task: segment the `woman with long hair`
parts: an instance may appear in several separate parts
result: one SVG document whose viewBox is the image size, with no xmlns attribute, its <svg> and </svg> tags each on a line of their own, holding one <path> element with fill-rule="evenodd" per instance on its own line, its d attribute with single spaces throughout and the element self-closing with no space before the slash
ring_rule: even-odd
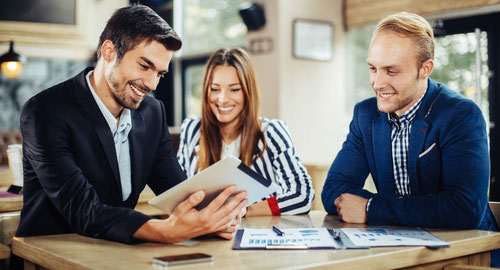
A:
<svg viewBox="0 0 500 270">
<path fill-rule="evenodd" d="M 314 195 L 311 179 L 298 157 L 286 124 L 280 120 L 271 120 L 258 117 L 259 99 L 259 91 L 253 66 L 248 55 L 242 48 L 221 49 L 212 54 L 207 62 L 203 79 L 201 117 L 189 117 L 182 123 L 179 149 L 177 155 L 178 161 L 188 177 L 192 176 L 216 162 L 229 156 L 238 157 L 242 162 L 267 179 L 277 184 L 279 191 L 273 196 L 248 207 L 246 216 L 263 215 L 299 214 L 309 213 Z"/>
</svg>

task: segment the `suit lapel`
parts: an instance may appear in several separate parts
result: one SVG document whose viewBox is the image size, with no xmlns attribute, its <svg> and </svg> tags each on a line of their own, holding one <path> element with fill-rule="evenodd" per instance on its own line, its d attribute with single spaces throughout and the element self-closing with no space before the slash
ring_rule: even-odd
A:
<svg viewBox="0 0 500 270">
<path fill-rule="evenodd" d="M 75 82 L 74 95 L 76 103 L 80 104 L 83 112 L 93 127 L 101 143 L 109 164 L 121 193 L 121 184 L 119 171 L 117 157 L 112 134 L 110 129 L 91 93 L 86 80 L 86 75 L 92 68 L 87 68 L 75 78 Z"/>
<path fill-rule="evenodd" d="M 419 195 L 419 188 L 417 174 L 417 163 L 419 155 L 424 147 L 425 142 L 428 132 L 429 128 L 429 124 L 423 119 L 415 119 L 412 126 L 410 134 L 409 142 L 408 159 L 408 168 L 410 187 L 410 191 L 412 195 Z"/>
<path fill-rule="evenodd" d="M 419 181 L 417 173 L 417 166 L 419 155 L 424 149 L 426 141 L 427 135 L 432 127 L 432 123 L 428 120 L 427 116 L 431 113 L 434 102 L 436 100 L 438 92 L 438 85 L 430 79 L 428 79 L 428 87 L 420 107 L 417 112 L 410 132 L 408 156 L 408 171 L 410 183 L 410 191 L 412 195 L 419 195 Z"/>
<path fill-rule="evenodd" d="M 379 193 L 394 193 L 394 179 L 392 162 L 391 139 L 391 127 L 387 119 L 387 115 L 381 112 L 379 117 L 373 121 L 372 128 L 372 135 L 373 155 L 377 174 L 376 178 L 372 175 L 378 186 Z"/>
<path fill-rule="evenodd" d="M 130 153 L 131 163 L 131 172 L 132 192 L 140 190 L 140 186 L 142 182 L 141 178 L 143 169 L 142 167 L 143 153 L 143 148 L 140 146 L 141 142 L 145 142 L 145 130 L 144 121 L 141 112 L 137 110 L 131 110 L 132 118 L 132 128 L 129 134 Z"/>
</svg>

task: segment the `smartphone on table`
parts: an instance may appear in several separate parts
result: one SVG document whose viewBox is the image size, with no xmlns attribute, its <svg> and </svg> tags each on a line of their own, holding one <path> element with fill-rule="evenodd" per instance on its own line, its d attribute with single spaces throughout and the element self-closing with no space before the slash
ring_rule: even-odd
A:
<svg viewBox="0 0 500 270">
<path fill-rule="evenodd" d="M 209 262 L 213 261 L 213 257 L 210 255 L 203 253 L 188 253 L 190 254 L 171 255 L 167 256 L 155 257 L 153 259 L 153 264 L 155 264 L 163 266 L 167 266 L 183 264 L 194 263 L 205 262 Z"/>
</svg>

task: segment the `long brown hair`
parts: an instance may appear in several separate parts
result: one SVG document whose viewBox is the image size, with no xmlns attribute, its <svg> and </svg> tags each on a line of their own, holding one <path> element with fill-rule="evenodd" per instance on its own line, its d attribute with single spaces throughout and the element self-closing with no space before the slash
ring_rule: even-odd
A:
<svg viewBox="0 0 500 270">
<path fill-rule="evenodd" d="M 219 122 L 209 106 L 208 99 L 208 95 L 213 77 L 213 72 L 216 67 L 221 65 L 235 67 L 244 97 L 244 105 L 238 119 L 237 129 L 241 135 L 240 159 L 249 167 L 257 158 L 262 157 L 266 144 L 258 117 L 259 99 L 259 91 L 254 69 L 247 52 L 240 48 L 232 49 L 219 49 L 211 55 L 206 64 L 203 80 L 202 96 L 201 131 L 198 167 L 201 171 L 221 159 L 222 149 L 222 138 L 220 130 L 222 123 Z M 261 139 L 263 143 L 263 149 L 258 153 L 258 144 Z"/>
</svg>

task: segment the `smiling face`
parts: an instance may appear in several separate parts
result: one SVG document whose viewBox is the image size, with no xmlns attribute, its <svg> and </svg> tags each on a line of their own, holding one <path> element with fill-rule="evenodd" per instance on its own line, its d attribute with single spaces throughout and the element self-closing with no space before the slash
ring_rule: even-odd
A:
<svg viewBox="0 0 500 270">
<path fill-rule="evenodd" d="M 155 90 L 161 77 L 168 71 L 168 66 L 174 52 L 166 49 L 161 43 L 154 41 L 143 41 L 134 48 L 126 52 L 121 60 L 117 64 L 116 59 L 116 52 L 114 55 L 114 59 L 110 59 L 106 68 L 105 75 L 110 96 L 121 106 L 133 110 L 137 109 L 142 101 L 145 95 Z M 105 43 L 103 46 L 113 46 Z"/>
<path fill-rule="evenodd" d="M 242 87 L 237 74 L 236 67 L 221 65 L 214 68 L 212 75 L 212 79 L 208 91 L 208 103 L 213 114 L 216 116 L 217 120 L 227 126 L 231 126 L 235 127 L 238 122 L 238 118 L 243 109 L 245 102 Z"/>
<path fill-rule="evenodd" d="M 369 55 L 367 61 L 370 71 L 370 82 L 376 96 L 378 109 L 383 112 L 390 113 L 395 113 L 399 117 L 416 103 L 427 89 L 427 78 L 431 73 L 433 65 L 432 60 L 428 60 L 422 64 L 422 67 L 417 67 L 417 58 L 415 49 L 415 45 L 411 38 L 402 37 L 390 32 L 379 32 L 373 39 L 369 51 Z"/>
</svg>

